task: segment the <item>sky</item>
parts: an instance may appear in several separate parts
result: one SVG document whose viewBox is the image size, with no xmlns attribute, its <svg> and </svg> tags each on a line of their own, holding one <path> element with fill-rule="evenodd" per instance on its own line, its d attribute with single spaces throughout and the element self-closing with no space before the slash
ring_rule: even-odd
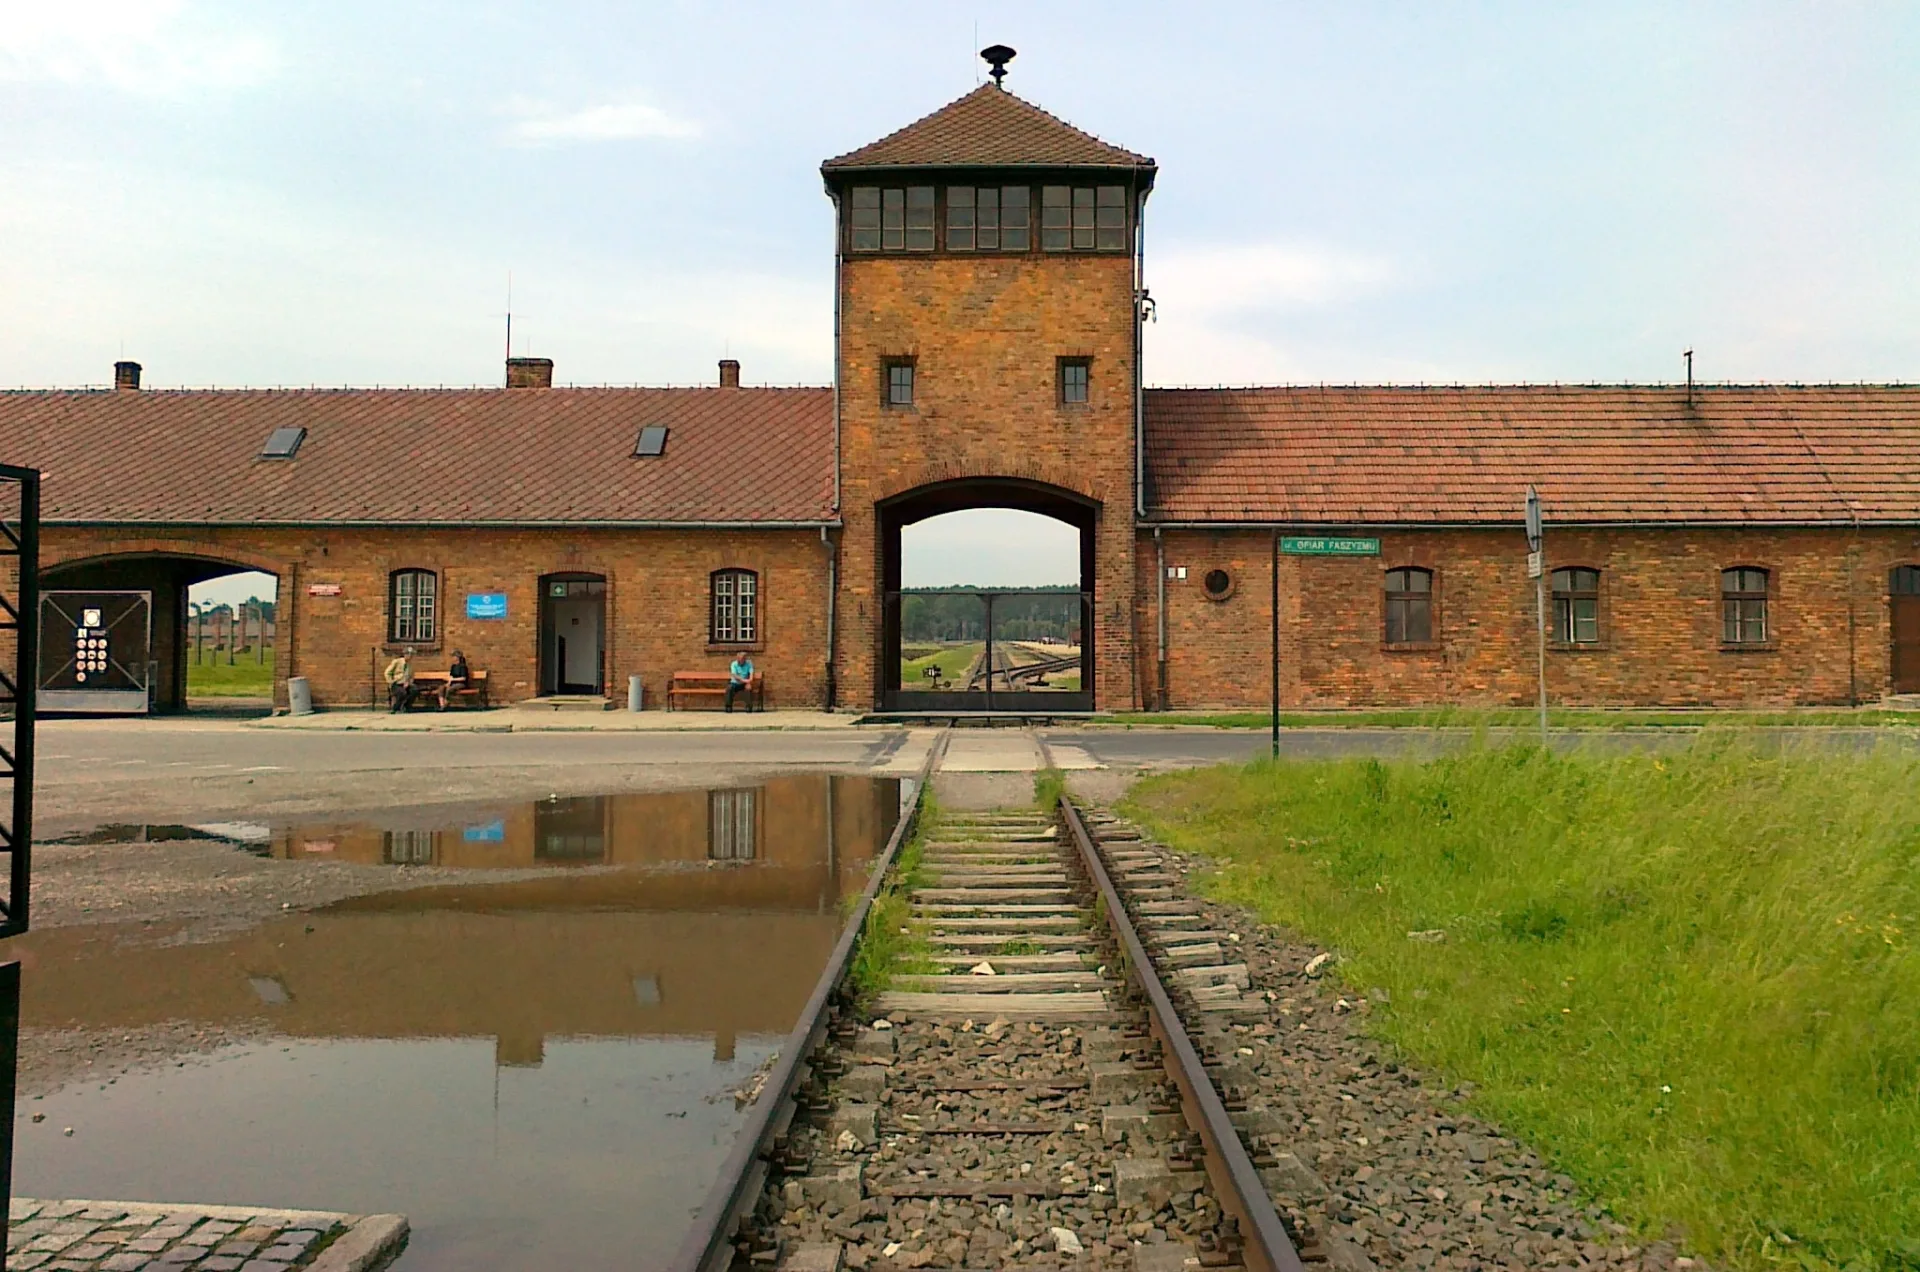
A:
<svg viewBox="0 0 1920 1272">
<path fill-rule="evenodd" d="M 746 383 L 823 384 L 831 379 L 831 224 L 817 165 L 972 90 L 985 72 L 974 51 L 996 41 L 1019 48 L 1007 86 L 1069 120 L 1161 163 L 1147 218 L 1147 281 L 1159 307 L 1143 363 L 1149 383 L 1672 381 L 1692 346 L 1701 379 L 1751 382 L 1920 379 L 1920 7 L 1909 4 L 1110 4 L 1085 8 L 1004 3 L 899 7 L 666 3 L 139 0 L 0 1 L 0 386 L 103 384 L 118 357 L 142 361 L 148 385 L 498 384 L 510 278 L 516 354 L 554 357 L 560 383 L 710 383 L 718 357 L 740 358 Z M 1032 564 L 1017 548 L 995 570 Z M 970 564 L 949 559 L 926 582 Z"/>
</svg>

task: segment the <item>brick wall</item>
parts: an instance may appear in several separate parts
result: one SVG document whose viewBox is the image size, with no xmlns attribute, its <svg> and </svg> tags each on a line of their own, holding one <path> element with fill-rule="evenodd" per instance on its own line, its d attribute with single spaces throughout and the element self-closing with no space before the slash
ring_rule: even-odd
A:
<svg viewBox="0 0 1920 1272">
<path fill-rule="evenodd" d="M 1547 659 L 1550 700 L 1567 705 L 1753 706 L 1833 704 L 1876 699 L 1890 690 L 1888 575 L 1894 565 L 1920 562 L 1920 532 L 1909 530 L 1556 530 L 1549 526 L 1546 567 L 1587 566 L 1601 570 L 1600 643 L 1592 648 L 1551 648 Z M 1281 557 L 1281 700 L 1291 707 L 1324 708 L 1437 704 L 1524 705 L 1536 700 L 1535 591 L 1524 570 L 1524 541 L 1516 530 L 1403 532 L 1355 529 L 1383 540 L 1379 558 Z M 1262 532 L 1167 531 L 1166 563 L 1188 569 L 1185 581 L 1167 581 L 1169 697 L 1173 708 L 1264 707 L 1269 694 L 1270 535 Z M 1399 650 L 1383 646 L 1383 570 L 1409 564 L 1433 569 L 1435 640 L 1431 648 Z M 1721 644 L 1720 570 L 1740 564 L 1771 570 L 1770 642 L 1759 650 L 1727 650 Z M 1141 537 L 1142 689 L 1150 692 L 1156 655 L 1153 542 Z M 1216 566 L 1234 576 L 1234 592 L 1222 602 L 1206 598 L 1201 579 Z"/>
<path fill-rule="evenodd" d="M 842 501 L 841 626 L 837 643 L 842 702 L 870 706 L 881 680 L 883 575 L 876 502 L 935 482 L 976 477 L 1024 478 L 1090 497 L 1101 505 L 1095 527 L 1095 702 L 1105 710 L 1134 706 L 1133 353 L 1132 261 L 1129 256 L 1128 255 L 850 257 L 842 271 L 840 349 Z M 1057 403 L 1056 360 L 1062 356 L 1092 359 L 1088 405 L 1065 407 Z M 898 356 L 915 360 L 916 402 L 910 410 L 882 406 L 885 361 Z"/>
<path fill-rule="evenodd" d="M 439 573 L 440 638 L 419 648 L 416 667 L 443 670 L 453 647 L 463 649 L 474 669 L 486 669 L 495 700 L 513 701 L 538 695 L 539 579 L 554 572 L 598 573 L 607 577 L 604 664 L 609 695 L 623 702 L 629 673 L 643 674 L 650 708 L 664 704 L 667 681 L 677 669 L 723 670 L 731 647 L 708 645 L 708 574 L 725 566 L 752 569 L 759 573 L 761 640 L 753 649 L 774 706 L 817 706 L 824 698 L 826 552 L 816 531 L 224 529 L 141 532 L 50 526 L 43 531 L 43 571 L 80 561 L 117 560 L 120 579 L 164 571 L 137 558 L 161 553 L 217 560 L 279 576 L 275 699 L 285 705 L 287 675 L 308 676 L 318 705 L 367 706 L 381 665 L 399 648 L 386 641 L 389 571 L 425 567 Z M 469 592 L 505 592 L 509 616 L 503 620 L 469 620 L 464 601 Z M 339 595 L 313 595 L 314 585 L 338 585 Z"/>
</svg>

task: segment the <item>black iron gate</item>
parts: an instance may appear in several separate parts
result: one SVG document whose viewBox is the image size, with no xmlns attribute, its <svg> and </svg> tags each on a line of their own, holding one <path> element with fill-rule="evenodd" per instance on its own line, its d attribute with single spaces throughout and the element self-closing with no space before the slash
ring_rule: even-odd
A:
<svg viewBox="0 0 1920 1272">
<path fill-rule="evenodd" d="M 39 600 L 40 663 L 37 684 L 40 710 L 77 713 L 144 714 L 150 710 L 152 663 L 152 593 L 127 590 L 49 590 Z"/>
<path fill-rule="evenodd" d="M 10 658 L 0 655 L 0 781 L 10 789 L 0 803 L 0 850 L 8 857 L 5 897 L 0 899 L 0 939 L 26 933 L 29 921 L 38 630 L 38 605 L 40 473 L 35 470 L 0 464 L 0 651 L 10 642 Z M 0 962 L 0 1145 L 0 1192 L 11 1199 L 21 968 L 19 961 Z M 5 1268 L 4 1243 L 0 1243 L 0 1272 Z"/>
<path fill-rule="evenodd" d="M 981 711 L 1038 714 L 1092 711 L 1092 597 L 1074 588 L 1032 588 L 1024 589 L 906 589 L 887 595 L 888 676 L 882 687 L 882 709 L 900 712 Z"/>
</svg>

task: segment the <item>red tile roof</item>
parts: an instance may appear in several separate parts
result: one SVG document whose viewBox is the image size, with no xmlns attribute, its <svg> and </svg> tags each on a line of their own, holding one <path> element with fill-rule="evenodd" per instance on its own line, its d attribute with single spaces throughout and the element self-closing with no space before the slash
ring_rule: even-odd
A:
<svg viewBox="0 0 1920 1272">
<path fill-rule="evenodd" d="M 452 390 L 29 391 L 0 393 L 0 460 L 42 468 L 45 520 L 129 523 L 394 522 L 453 524 L 587 522 L 808 522 L 832 519 L 834 457 L 831 389 L 576 389 Z M 291 461 L 258 458 L 270 431 L 303 426 L 308 435 Z M 633 458 L 639 430 L 655 423 L 670 428 L 664 455 Z"/>
<path fill-rule="evenodd" d="M 1307 525 L 1518 524 L 1525 487 L 1536 483 L 1549 520 L 1583 523 L 1799 523 L 1920 522 L 1920 386 L 1701 387 L 1690 408 L 1683 387 L 1304 388 L 1149 390 L 1145 402 L 1151 518 L 1172 521 L 1256 521 Z"/>
<path fill-rule="evenodd" d="M 877 141 L 822 163 L 823 172 L 906 167 L 1092 167 L 1153 169 L 1154 160 L 1110 144 L 1063 121 L 1015 95 L 989 84 L 981 87 L 917 121 Z"/>
</svg>

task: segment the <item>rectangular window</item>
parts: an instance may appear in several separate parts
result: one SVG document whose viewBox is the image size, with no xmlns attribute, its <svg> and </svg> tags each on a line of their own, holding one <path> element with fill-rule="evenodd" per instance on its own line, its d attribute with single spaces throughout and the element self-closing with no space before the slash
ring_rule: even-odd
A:
<svg viewBox="0 0 1920 1272">
<path fill-rule="evenodd" d="M 887 189 L 882 191 L 882 225 L 881 244 L 882 250 L 897 251 L 905 247 L 905 191 L 901 189 Z"/>
<path fill-rule="evenodd" d="M 897 407 L 913 406 L 914 401 L 914 364 L 908 361 L 894 361 L 886 364 L 886 405 Z"/>
<path fill-rule="evenodd" d="M 852 190 L 851 225 L 851 246 L 853 251 L 878 251 L 881 246 L 881 193 L 878 187 L 856 187 Z"/>
<path fill-rule="evenodd" d="M 709 792 L 709 858 L 713 860 L 752 860 L 756 857 L 757 805 L 757 790 L 716 790 Z"/>
<path fill-rule="evenodd" d="M 436 639 L 437 621 L 437 581 L 434 573 L 427 570 L 400 570 L 391 574 L 390 615 L 390 641 L 396 643 L 431 643 Z"/>
<path fill-rule="evenodd" d="M 1570 567 L 1553 571 L 1551 577 L 1553 600 L 1554 640 L 1561 644 L 1589 644 L 1598 642 L 1598 605 L 1599 571 L 1590 568 Z"/>
<path fill-rule="evenodd" d="M 1418 567 L 1390 570 L 1386 577 L 1385 642 L 1390 645 L 1431 643 L 1432 639 L 1432 572 Z"/>
<path fill-rule="evenodd" d="M 1767 570 L 1755 568 L 1736 568 L 1723 571 L 1723 643 L 1730 645 L 1764 645 L 1769 639 L 1768 624 L 1769 578 Z"/>
<path fill-rule="evenodd" d="M 1074 250 L 1092 250 L 1095 244 L 1094 226 L 1095 194 L 1093 188 L 1075 188 L 1073 192 L 1072 209 L 1072 245 Z"/>
<path fill-rule="evenodd" d="M 907 187 L 905 203 L 905 246 L 907 251 L 932 251 L 935 246 L 935 191 L 933 187 Z"/>
<path fill-rule="evenodd" d="M 1127 213 L 1125 188 L 1118 186 L 1101 186 L 1097 191 L 1095 248 L 1102 251 L 1124 250 L 1127 246 Z"/>
<path fill-rule="evenodd" d="M 947 251 L 970 251 L 975 249 L 977 232 L 976 221 L 976 189 L 969 186 L 953 186 L 947 188 Z M 983 196 L 991 192 L 982 189 L 979 194 Z"/>
<path fill-rule="evenodd" d="M 1000 249 L 1023 252 L 1030 250 L 1030 188 L 1025 186 L 1010 186 L 1001 188 L 999 201 Z"/>
<path fill-rule="evenodd" d="M 1041 248 L 1046 251 L 1065 251 L 1071 248 L 1072 216 L 1072 189 L 1064 186 L 1045 186 L 1043 190 L 1041 232 Z"/>
<path fill-rule="evenodd" d="M 710 644 L 753 644 L 757 639 L 757 575 L 748 570 L 730 569 L 716 572 L 711 578 L 711 603 Z"/>
<path fill-rule="evenodd" d="M 1066 358 L 1059 361 L 1059 402 L 1064 405 L 1085 405 L 1088 401 L 1090 369 L 1090 361 L 1083 358 Z"/>
</svg>

